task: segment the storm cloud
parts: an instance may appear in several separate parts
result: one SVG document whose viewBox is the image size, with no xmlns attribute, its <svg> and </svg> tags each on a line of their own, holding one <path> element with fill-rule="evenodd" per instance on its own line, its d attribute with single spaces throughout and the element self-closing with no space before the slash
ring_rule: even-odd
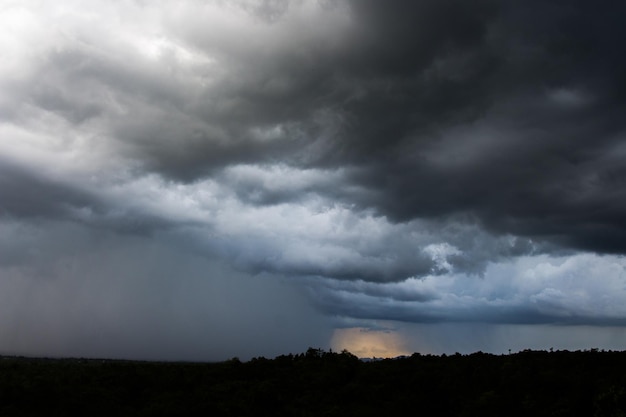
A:
<svg viewBox="0 0 626 417">
<path fill-rule="evenodd" d="M 254 355 L 260 327 L 269 331 L 257 350 L 266 355 L 328 343 L 334 328 L 401 328 L 448 323 L 503 326 L 558 326 L 570 329 L 624 325 L 626 292 L 626 123 L 626 59 L 619 46 L 626 30 L 619 19 L 626 13 L 623 3 L 454 1 L 259 1 L 103 2 L 48 4 L 0 2 L 2 26 L 0 84 L 0 280 L 4 302 L 0 349 L 21 352 L 115 356 L 144 357 L 216 358 Z M 92 322 L 110 331 L 101 344 L 93 342 Z M 280 331 L 272 330 L 276 315 L 295 318 Z M 169 339 L 171 348 L 153 348 Z"/>
</svg>

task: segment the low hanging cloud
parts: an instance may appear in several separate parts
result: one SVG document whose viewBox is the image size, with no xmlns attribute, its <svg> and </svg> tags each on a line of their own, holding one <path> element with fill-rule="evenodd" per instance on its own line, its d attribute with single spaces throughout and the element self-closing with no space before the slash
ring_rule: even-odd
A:
<svg viewBox="0 0 626 417">
<path fill-rule="evenodd" d="M 462 274 L 449 274 L 442 276 L 430 276 L 420 279 L 413 278 L 396 283 L 370 283 L 362 281 L 339 282 L 331 280 L 316 280 L 310 283 L 309 289 L 320 308 L 339 317 L 386 321 L 392 320 L 419 323 L 458 322 L 478 322 L 504 324 L 624 325 L 626 312 L 623 306 L 626 299 L 626 262 L 623 257 L 580 254 L 566 257 L 551 257 L 544 255 L 519 257 L 513 262 L 491 264 L 480 279 Z"/>
<path fill-rule="evenodd" d="M 289 282 L 284 309 L 294 308 L 288 299 L 307 300 L 313 307 L 302 315 L 330 327 L 327 318 L 375 329 L 377 320 L 416 323 L 480 322 L 537 324 L 622 325 L 626 312 L 621 309 L 626 231 L 626 151 L 624 130 L 626 59 L 619 46 L 625 6 L 612 2 L 598 6 L 579 1 L 541 3 L 488 1 L 244 1 L 90 2 L 0 4 L 3 27 L 0 114 L 0 226 L 6 233 L 0 240 L 0 282 L 9 301 L 16 294 L 37 293 L 32 307 L 7 303 L 6 317 L 30 317 L 59 309 L 66 330 L 87 328 L 60 306 L 63 296 L 87 300 L 90 291 L 107 295 L 99 301 L 77 304 L 74 311 L 101 313 L 115 295 L 153 288 L 163 298 L 188 276 L 194 288 L 172 304 L 145 308 L 144 320 L 160 320 L 164 311 L 182 309 L 187 296 L 198 306 L 207 280 L 242 309 L 239 317 L 226 304 L 201 310 L 240 326 L 257 313 L 247 291 L 258 291 L 270 300 L 278 282 Z M 36 343 L 34 321 L 26 319 L 18 351 Z M 129 301 L 118 316 L 141 314 Z M 58 259 L 75 261 L 76 270 L 60 268 Z M 262 304 L 260 317 L 274 314 L 274 306 Z M 145 256 L 145 248 L 156 247 L 157 258 Z M 96 253 L 117 264 L 105 268 Z M 223 351 L 249 337 L 225 343 Z M 124 329 L 130 344 L 134 330 Z M 290 329 L 303 341 L 306 333 Z M 175 319 L 164 326 L 174 332 Z M 207 319 L 211 329 L 220 321 Z"/>
</svg>

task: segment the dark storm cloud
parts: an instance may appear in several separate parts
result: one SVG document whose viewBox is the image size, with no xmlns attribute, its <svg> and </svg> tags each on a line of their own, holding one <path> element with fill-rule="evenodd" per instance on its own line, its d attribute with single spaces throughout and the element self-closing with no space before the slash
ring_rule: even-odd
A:
<svg viewBox="0 0 626 417">
<path fill-rule="evenodd" d="M 575 248 L 603 252 L 623 252 L 626 170 L 624 166 L 623 131 L 625 59 L 616 42 L 625 34 L 617 16 L 624 15 L 624 5 L 613 1 L 599 8 L 582 2 L 529 3 L 525 2 L 381 2 L 358 1 L 350 3 L 351 22 L 336 39 L 308 37 L 296 44 L 253 49 L 231 40 L 233 50 L 219 49 L 214 40 L 192 24 L 188 34 L 196 48 L 219 55 L 230 68 L 230 75 L 200 97 L 190 110 L 202 121 L 197 127 L 166 117 L 152 131 L 125 129 L 118 131 L 152 157 L 150 166 L 168 175 L 188 179 L 229 163 L 282 161 L 295 166 L 330 168 L 349 166 L 357 168 L 346 181 L 368 192 L 361 195 L 332 195 L 399 221 L 467 212 L 494 233 L 512 233 Z M 163 146 L 171 136 L 180 139 Z M 281 11 L 274 23 L 286 18 Z M 315 42 L 332 44 L 325 48 Z"/>
<path fill-rule="evenodd" d="M 68 215 L 69 210 L 94 207 L 97 203 L 93 196 L 79 190 L 74 190 L 61 184 L 57 184 L 52 180 L 40 177 L 28 170 L 14 166 L 8 161 L 1 161 L 0 166 L 0 212 L 3 216 L 18 217 L 39 217 L 43 218 Z"/>
<path fill-rule="evenodd" d="M 33 292 L 37 302 L 30 306 L 0 304 L 15 347 L 37 344 L 37 317 L 54 311 L 67 293 L 81 302 L 60 309 L 55 326 L 79 344 L 89 339 L 88 323 L 71 311 L 90 312 L 111 326 L 129 316 L 160 320 L 168 307 L 188 318 L 185 299 L 203 315 L 189 334 L 175 330 L 186 320 L 164 318 L 170 335 L 206 346 L 214 342 L 191 335 L 205 322 L 229 335 L 225 347 L 254 340 L 225 330 L 231 325 L 262 333 L 246 323 L 263 314 L 267 328 L 277 312 L 272 294 L 286 294 L 281 303 L 289 310 L 302 294 L 280 288 L 282 279 L 301 287 L 324 315 L 374 328 L 377 321 L 436 323 L 458 321 L 498 323 L 624 324 L 624 257 L 626 246 L 625 55 L 620 51 L 626 5 L 619 3 L 492 1 L 269 1 L 143 2 L 84 4 L 70 0 L 60 8 L 52 3 L 8 6 L 0 19 L 7 32 L 0 45 L 7 58 L 0 69 L 0 214 L 0 296 Z M 131 324 L 119 332 L 137 353 L 142 347 Z M 184 294 L 162 310 L 157 302 L 172 291 Z M 10 316 L 24 316 L 25 343 Z M 132 298 L 150 286 L 154 278 L 154 291 L 133 306 Z M 206 310 L 199 295 L 217 281 Z M 119 317 L 106 307 L 122 293 Z M 268 303 L 250 301 L 258 289 Z M 188 276 L 189 289 L 177 279 Z"/>
<path fill-rule="evenodd" d="M 217 7 L 208 12 L 184 7 L 164 20 L 175 43 L 121 49 L 123 38 L 100 42 L 97 28 L 84 42 L 71 42 L 63 48 L 49 48 L 30 70 L 32 76 L 9 86 L 18 104 L 5 116 L 24 125 L 41 124 L 46 120 L 32 109 L 57 116 L 64 123 L 96 132 L 85 139 L 89 145 L 105 141 L 113 151 L 136 162 L 137 173 L 152 173 L 189 185 L 209 175 L 227 182 L 243 204 L 261 206 L 301 202 L 316 195 L 361 210 L 370 210 L 396 223 L 427 218 L 446 226 L 450 218 L 488 229 L 492 234 L 525 236 L 537 242 L 510 248 L 510 257 L 550 247 L 545 241 L 557 246 L 618 253 L 623 251 L 626 173 L 623 142 L 623 72 L 626 59 L 615 50 L 622 26 L 615 18 L 624 7 L 614 2 L 597 9 L 583 3 L 465 2 L 354 1 L 329 3 L 315 12 L 319 23 L 294 34 L 290 25 L 302 25 L 297 8 L 286 1 L 239 5 L 253 18 L 245 23 L 223 23 Z M 343 171 L 331 181 L 319 178 L 301 187 L 273 187 L 252 178 L 229 178 L 228 167 L 243 165 L 271 166 L 278 162 L 288 167 Z M 294 265 L 287 269 L 299 275 L 357 277 L 363 269 Z M 479 273 L 491 254 L 475 257 L 475 251 L 448 256 L 456 269 Z M 398 263 L 386 276 L 401 278 L 430 271 L 429 262 Z M 71 203 L 73 196 L 52 196 L 42 207 Z M 12 211 L 20 210 L 19 202 L 31 197 L 11 198 Z M 456 235 L 452 244 L 464 251 L 469 247 Z M 37 210 L 33 202 L 21 205 L 24 211 Z M 262 269 L 267 262 L 249 261 Z M 212 31 L 219 24 L 224 33 Z"/>
<path fill-rule="evenodd" d="M 369 168 L 352 180 L 379 193 L 379 198 L 362 202 L 397 220 L 436 216 L 456 212 L 471 212 L 490 230 L 549 239 L 563 245 L 591 250 L 623 252 L 625 214 L 623 130 L 625 58 L 615 43 L 625 35 L 617 17 L 623 15 L 624 5 L 612 2 L 601 9 L 581 2 L 481 4 L 461 2 L 353 2 L 353 8 L 368 30 L 365 45 L 369 46 L 353 82 L 363 90 L 362 95 L 341 108 L 350 120 L 333 150 L 338 163 L 353 163 Z"/>
<path fill-rule="evenodd" d="M 98 229 L 116 231 L 125 234 L 148 234 L 172 227 L 173 222 L 161 215 L 130 207 L 120 207 L 119 202 L 98 193 L 76 182 L 61 178 L 52 178 L 44 173 L 33 172 L 33 167 L 21 167 L 5 160 L 0 162 L 0 215 L 2 220 L 44 222 L 48 220 L 77 222 Z M 178 226 L 182 225 L 184 222 L 177 222 Z"/>
</svg>

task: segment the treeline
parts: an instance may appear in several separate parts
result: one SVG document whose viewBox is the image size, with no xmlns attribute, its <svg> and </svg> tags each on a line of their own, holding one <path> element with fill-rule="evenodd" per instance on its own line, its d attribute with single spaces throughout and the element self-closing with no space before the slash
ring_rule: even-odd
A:
<svg viewBox="0 0 626 417">
<path fill-rule="evenodd" d="M 525 351 L 510 355 L 475 354 L 442 356 L 415 354 L 409 357 L 363 362 L 347 351 L 336 353 L 310 348 L 306 353 L 283 355 L 273 359 L 257 358 L 244 362 L 235 359 L 218 363 L 167 363 L 101 360 L 0 358 L 0 416 L 310 416 L 391 416 L 408 414 L 419 416 L 626 416 L 626 352 L 575 351 Z"/>
</svg>

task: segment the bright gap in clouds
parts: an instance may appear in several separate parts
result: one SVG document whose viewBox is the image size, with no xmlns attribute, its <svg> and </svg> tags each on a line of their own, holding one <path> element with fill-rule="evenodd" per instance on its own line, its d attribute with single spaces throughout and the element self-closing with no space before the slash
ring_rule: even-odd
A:
<svg viewBox="0 0 626 417">
<path fill-rule="evenodd" d="M 515 353 L 525 349 L 544 350 L 588 350 L 594 348 L 619 351 L 626 349 L 626 328 L 619 326 L 579 326 L 543 325 L 522 325 L 454 322 L 450 323 L 426 323 L 386 322 L 387 328 L 380 328 L 380 322 L 367 323 L 363 321 L 363 326 L 370 323 L 371 327 L 352 327 L 335 329 L 330 340 L 330 348 L 337 351 L 345 349 L 361 358 L 392 358 L 415 353 L 440 355 L 457 353 L 468 354 L 479 351 L 495 354 Z"/>
<path fill-rule="evenodd" d="M 330 343 L 330 347 L 336 351 L 347 350 L 353 354 L 361 358 L 391 358 L 414 353 L 409 348 L 404 338 L 404 336 L 394 330 L 384 330 L 363 328 L 356 327 L 354 328 L 340 328 L 335 330 Z"/>
</svg>

